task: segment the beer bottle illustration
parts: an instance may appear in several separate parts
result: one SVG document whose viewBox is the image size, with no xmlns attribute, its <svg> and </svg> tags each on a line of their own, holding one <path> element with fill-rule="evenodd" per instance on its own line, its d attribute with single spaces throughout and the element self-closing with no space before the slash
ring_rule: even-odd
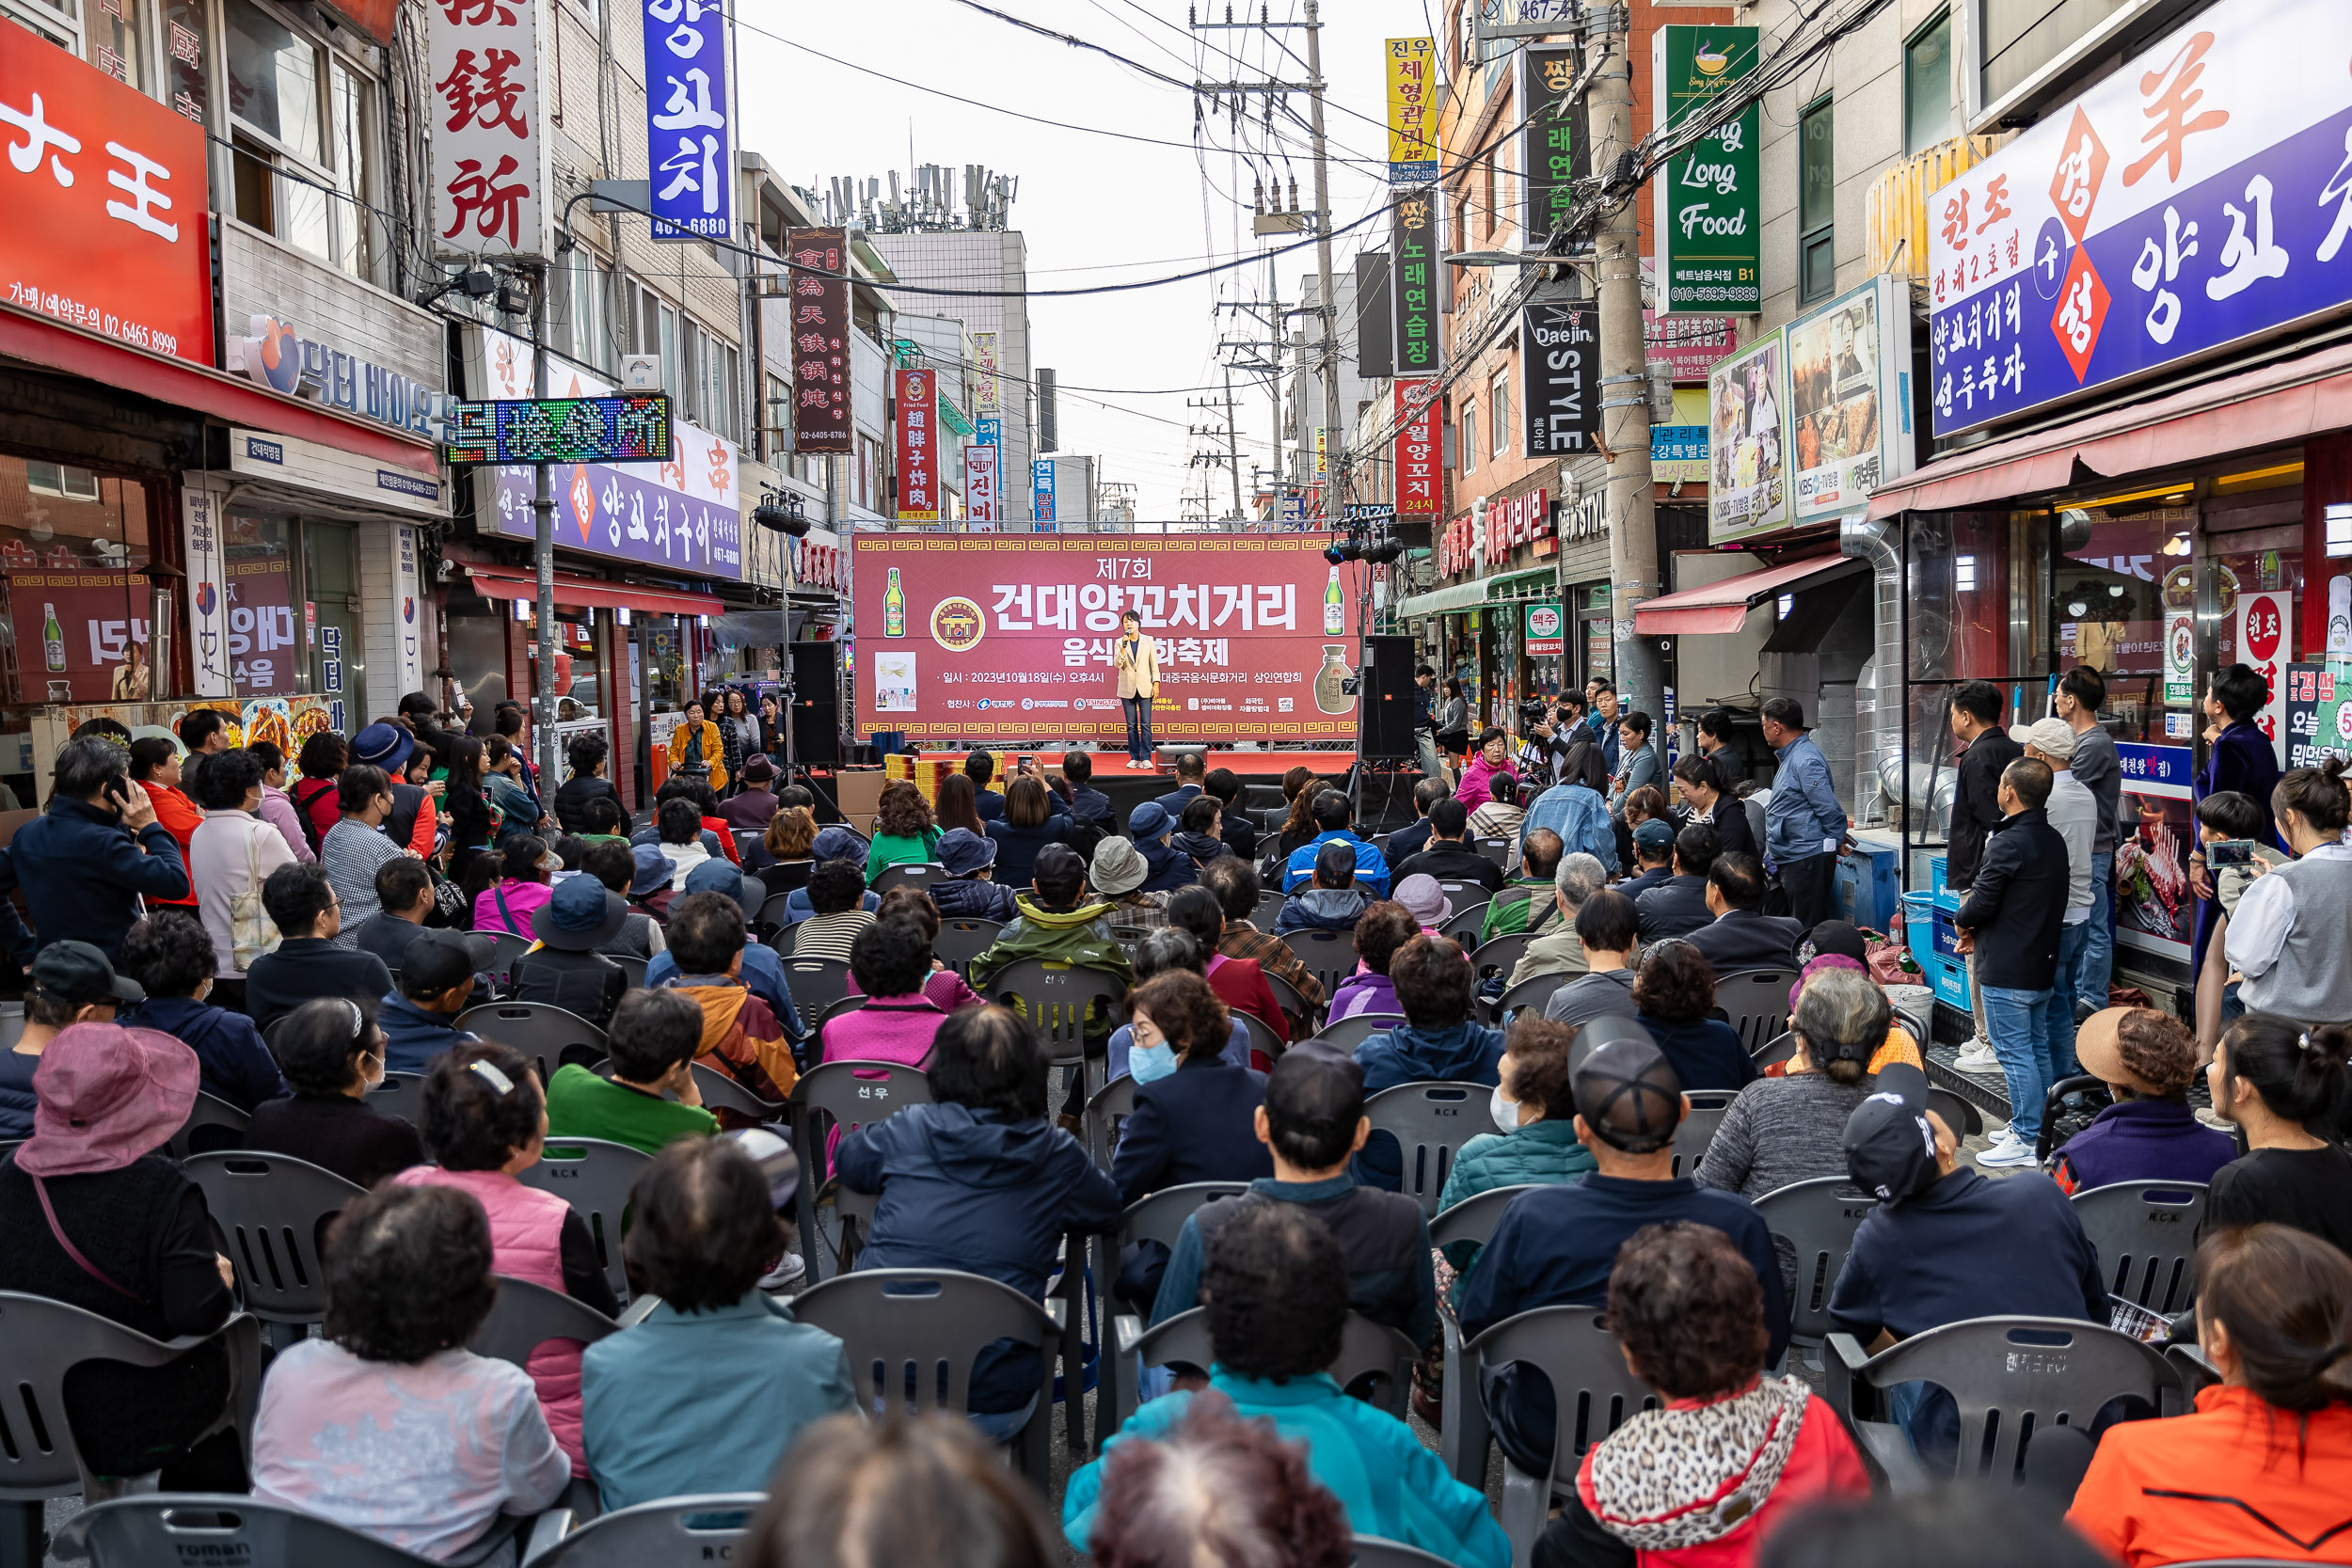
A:
<svg viewBox="0 0 2352 1568">
<path fill-rule="evenodd" d="M 1330 566 L 1324 604 L 1324 630 L 1327 635 L 1341 635 L 1344 629 L 1344 610 L 1338 565 Z"/>
<path fill-rule="evenodd" d="M 55 613 L 54 605 L 44 603 L 43 637 L 47 669 L 52 672 L 64 672 L 67 668 L 63 630 Z"/>
<path fill-rule="evenodd" d="M 902 638 L 905 634 L 905 604 L 900 579 L 900 568 L 889 568 L 884 601 L 884 636 L 890 638 Z"/>
</svg>

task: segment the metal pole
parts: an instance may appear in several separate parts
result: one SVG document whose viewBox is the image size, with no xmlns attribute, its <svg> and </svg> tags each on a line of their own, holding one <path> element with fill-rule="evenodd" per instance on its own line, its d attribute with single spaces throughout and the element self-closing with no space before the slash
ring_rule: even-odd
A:
<svg viewBox="0 0 2352 1568">
<path fill-rule="evenodd" d="M 1624 706 L 1657 714 L 1662 700 L 1662 661 L 1657 641 L 1634 636 L 1635 605 L 1659 592 L 1645 360 L 1640 287 L 1636 210 L 1629 199 L 1613 208 L 1597 237 L 1597 290 L 1599 305 L 1603 452 L 1609 463 L 1607 492 L 1617 688 Z M 1588 102 L 1593 149 L 1591 168 L 1597 175 L 1613 168 L 1631 146 L 1632 80 L 1628 40 L 1621 33 L 1596 34 L 1592 47 L 1601 52 Z"/>
<path fill-rule="evenodd" d="M 1231 371 L 1229 367 L 1224 373 L 1224 410 L 1226 418 L 1230 469 L 1233 500 L 1233 516 L 1237 521 L 1246 517 L 1239 467 L 1236 418 L 1232 395 Z"/>
<path fill-rule="evenodd" d="M 554 504 L 548 463 L 534 464 L 534 546 L 536 565 L 537 671 L 534 714 L 538 756 L 537 767 L 543 811 L 547 808 L 556 783 L 555 674 L 553 564 L 553 527 Z M 532 295 L 532 321 L 533 399 L 548 398 L 548 365 L 545 334 L 549 269 L 544 262 L 538 268 Z"/>
<path fill-rule="evenodd" d="M 1334 285 L 1324 108 L 1325 85 L 1320 67 L 1318 0 L 1308 0 L 1305 8 L 1311 104 L 1311 122 L 1320 299 L 1322 398 L 1328 466 L 1324 505 L 1327 519 L 1342 517 L 1348 488 L 1348 465 L 1339 404 L 1339 363 L 1335 326 L 1337 311 Z"/>
</svg>

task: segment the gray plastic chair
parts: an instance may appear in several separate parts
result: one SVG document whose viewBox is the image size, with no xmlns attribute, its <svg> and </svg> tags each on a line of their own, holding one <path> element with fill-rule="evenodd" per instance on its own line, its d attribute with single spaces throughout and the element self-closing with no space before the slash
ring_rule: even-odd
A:
<svg viewBox="0 0 2352 1568">
<path fill-rule="evenodd" d="M 1003 923 L 977 917 L 955 917 L 942 920 L 939 933 L 932 944 L 933 956 L 960 974 L 967 973 L 970 962 L 993 943 L 1003 929 Z"/>
<path fill-rule="evenodd" d="M 530 1559 L 531 1568 L 695 1568 L 734 1559 L 745 1542 L 751 1522 L 768 1499 L 763 1493 L 697 1495 L 664 1498 L 609 1513 L 558 1537 L 552 1545 Z"/>
<path fill-rule="evenodd" d="M 1518 859 L 1516 842 L 1514 838 L 1478 838 L 1473 841 L 1474 847 L 1506 873 L 1513 869 Z"/>
<path fill-rule="evenodd" d="M 1706 1149 L 1740 1092 L 1735 1090 L 1686 1090 L 1691 1111 L 1677 1124 L 1673 1141 L 1672 1172 L 1677 1178 L 1695 1171 Z"/>
<path fill-rule="evenodd" d="M 921 1069 L 905 1064 L 844 1059 L 817 1065 L 796 1082 L 790 1105 L 791 1136 L 802 1172 L 796 1198 L 807 1282 L 813 1285 L 820 1277 L 817 1193 L 827 1168 L 825 1132 L 836 1127 L 846 1135 L 908 1106 L 933 1102 L 928 1077 Z M 837 1204 L 836 1218 L 846 1216 L 851 1211 Z"/>
<path fill-rule="evenodd" d="M 245 1308 L 268 1323 L 305 1324 L 323 1321 L 327 1296 L 318 1244 L 323 1223 L 365 1192 L 335 1172 L 280 1154 L 222 1151 L 191 1156 L 182 1164 L 183 1173 L 202 1191 L 208 1212 L 224 1235 Z"/>
<path fill-rule="evenodd" d="M 620 1330 L 618 1323 L 564 1293 L 510 1276 L 496 1275 L 496 1297 L 491 1312 L 467 1342 L 468 1351 L 525 1368 L 532 1354 L 548 1340 L 577 1340 L 586 1345 Z"/>
<path fill-rule="evenodd" d="M 1279 876 L 1276 886 L 1263 889 L 1249 922 L 1262 932 L 1271 933 L 1287 897 L 1280 890 Z"/>
<path fill-rule="evenodd" d="M 1470 950 L 1469 955 L 1478 984 L 1482 989 L 1490 979 L 1506 981 L 1534 938 L 1529 932 L 1502 934 Z"/>
<path fill-rule="evenodd" d="M 511 985 L 511 971 L 514 961 L 524 955 L 532 943 L 532 939 L 508 931 L 474 933 L 490 937 L 492 952 L 483 970 L 501 993 Z"/>
<path fill-rule="evenodd" d="M 1403 1025 L 1407 1022 L 1401 1014 L 1359 1013 L 1327 1022 L 1312 1037 L 1322 1043 L 1350 1053 L 1372 1035 Z"/>
<path fill-rule="evenodd" d="M 145 1494 L 115 1498 L 83 1510 L 61 1529 L 55 1549 L 67 1558 L 87 1558 L 95 1568 L 153 1568 L 167 1564 L 221 1563 L 245 1568 L 306 1568 L 331 1563 L 336 1568 L 435 1568 L 436 1561 L 317 1514 L 241 1494 Z"/>
<path fill-rule="evenodd" d="M 1540 1015 L 1553 993 L 1560 988 L 1581 976 L 1565 972 L 1540 974 L 1507 989 L 1488 1010 L 1493 1021 L 1499 1024 L 1504 1022 L 1518 1009 L 1532 1007 Z"/>
<path fill-rule="evenodd" d="M 626 977 L 626 987 L 629 990 L 642 990 L 647 988 L 647 976 L 648 959 L 634 956 L 607 954 L 612 960 L 623 968 Z"/>
<path fill-rule="evenodd" d="M 2188 1308 L 2193 1293 L 2192 1265 L 2198 1230 L 2209 1193 L 2205 1183 L 2138 1180 L 2089 1189 L 2072 1195 L 2073 1207 L 2100 1259 L 2103 1278 L 2108 1292 L 2169 1317 Z"/>
<path fill-rule="evenodd" d="M 1349 1311 L 1338 1357 L 1326 1370 L 1344 1388 L 1354 1389 L 1368 1380 L 1374 1381 L 1370 1402 L 1402 1421 L 1418 1351 L 1405 1334 Z M 1206 1373 L 1213 1359 L 1207 1307 L 1193 1307 L 1145 1330 L 1136 1317 L 1122 1317 L 1117 1323 L 1120 1359 L 1132 1358 L 1138 1370 L 1177 1364 Z M 1115 1412 L 1116 1421 L 1104 1435 L 1117 1431 L 1134 1412 L 1132 1393 Z"/>
<path fill-rule="evenodd" d="M 369 1108 L 400 1117 L 413 1125 L 421 1124 L 425 1074 L 388 1071 L 381 1082 L 366 1095 L 364 1102 Z"/>
<path fill-rule="evenodd" d="M 1474 1385 L 1458 1402 L 1465 1428 L 1459 1434 L 1458 1464 L 1483 1479 L 1492 1427 L 1475 1385 L 1481 1369 L 1518 1361 L 1536 1367 L 1550 1382 L 1559 1421 L 1552 1463 L 1546 1476 L 1529 1476 L 1505 1457 L 1502 1494 L 1498 1518 L 1512 1544 L 1515 1563 L 1524 1564 L 1545 1526 L 1551 1494 L 1572 1489 L 1583 1454 L 1636 1413 L 1661 1402 L 1657 1394 L 1632 1374 L 1598 1307 L 1558 1305 L 1520 1313 L 1493 1325 L 1464 1346 L 1465 1374 Z M 1450 1384 L 1445 1413 L 1450 1429 L 1454 1424 L 1457 1401 Z"/>
<path fill-rule="evenodd" d="M 1753 1053 L 1787 1030 L 1789 1017 L 1788 993 L 1798 976 L 1788 969 L 1757 969 L 1738 971 L 1718 977 L 1715 1005 L 1724 1012 L 1745 1049 Z"/>
<path fill-rule="evenodd" d="M 1530 1183 L 1488 1189 L 1445 1208 L 1428 1222 L 1433 1245 L 1443 1248 L 1458 1241 L 1471 1241 L 1483 1246 L 1490 1238 L 1504 1208 L 1519 1196 L 1545 1184 Z"/>
<path fill-rule="evenodd" d="M 787 906 L 791 894 L 800 889 L 787 889 L 770 894 L 762 902 L 752 922 L 753 927 L 764 943 L 776 944 L 777 934 L 789 927 Z"/>
<path fill-rule="evenodd" d="M 454 1028 L 509 1045 L 537 1062 L 543 1089 L 570 1049 L 585 1049 L 593 1053 L 588 1059 L 602 1057 L 610 1052 L 607 1037 L 603 1029 L 576 1014 L 548 1003 L 503 1001 L 469 1006 L 453 1021 Z"/>
<path fill-rule="evenodd" d="M 1492 894 L 1481 881 L 1438 879 L 1438 886 L 1457 915 L 1475 910 L 1483 911 L 1484 906 L 1491 901 Z"/>
<path fill-rule="evenodd" d="M 972 1367 L 982 1350 L 997 1339 L 1010 1339 L 1039 1350 L 1043 1368 L 1035 1403 L 1017 1438 L 1017 1457 L 1023 1472 L 1042 1488 L 1049 1483 L 1057 1340 L 1061 1330 L 1056 1312 L 996 1280 L 951 1270 L 876 1269 L 837 1276 L 801 1292 L 793 1301 L 793 1316 L 840 1338 L 861 1406 L 893 1412 L 967 1414 Z"/>
<path fill-rule="evenodd" d="M 1478 901 L 1466 907 L 1458 900 L 1454 901 L 1454 911 L 1438 928 L 1437 934 L 1454 941 L 1469 951 L 1478 945 L 1489 899 L 1485 897 L 1483 888 Z"/>
<path fill-rule="evenodd" d="M 1526 1184 L 1490 1189 L 1449 1206 L 1429 1221 L 1432 1244 L 1442 1250 L 1458 1242 L 1472 1242 L 1483 1247 L 1489 1241 L 1502 1212 L 1512 1200 L 1542 1184 Z M 1449 1313 L 1438 1314 L 1443 1362 L 1442 1425 L 1439 1434 L 1439 1452 L 1450 1472 L 1459 1475 L 1456 1437 L 1465 1431 L 1465 1418 L 1456 1412 L 1457 1402 L 1466 1400 L 1474 1406 L 1478 1402 L 1474 1375 L 1467 1370 L 1458 1322 Z M 1483 1445 L 1477 1476 L 1467 1478 L 1468 1483 L 1484 1488 Z"/>
<path fill-rule="evenodd" d="M 851 977 L 849 964 L 845 960 L 791 956 L 780 955 L 780 963 L 794 1007 L 803 1020 L 819 1019 L 831 1005 L 849 994 Z"/>
<path fill-rule="evenodd" d="M 936 863 L 900 863 L 884 867 L 872 881 L 869 890 L 879 895 L 898 887 L 910 886 L 928 890 L 931 883 L 948 879 L 948 872 L 945 866 Z"/>
<path fill-rule="evenodd" d="M 1383 1538 L 1357 1535 L 1351 1539 L 1352 1568 L 1448 1568 L 1452 1560 L 1411 1545 Z"/>
<path fill-rule="evenodd" d="M 73 1368 L 100 1359 L 142 1368 L 158 1368 L 208 1342 L 220 1343 L 228 1353 L 231 1390 L 220 1416 L 199 1437 L 230 1428 L 248 1453 L 262 1376 L 261 1322 L 239 1312 L 210 1335 L 156 1340 L 80 1307 L 38 1296 L 0 1291 L 0 1426 L 10 1439 L 0 1445 L 0 1560 L 33 1568 L 41 1562 L 42 1499 L 79 1494 L 89 1504 L 115 1496 L 126 1486 L 124 1480 L 97 1478 L 84 1464 L 72 1436 L 63 1387 Z"/>
<path fill-rule="evenodd" d="M 1785 1031 L 1752 1050 L 1751 1058 L 1759 1069 L 1790 1061 L 1796 1053 L 1796 1037 L 1792 1031 Z"/>
<path fill-rule="evenodd" d="M 618 1299 L 625 1303 L 630 1298 L 623 1258 L 628 1202 L 635 1184 L 651 1163 L 653 1157 L 631 1146 L 594 1138 L 550 1137 L 545 1145 L 541 1160 L 519 1174 L 521 1184 L 562 1196 L 588 1227 L 597 1249 L 600 1264 Z"/>
<path fill-rule="evenodd" d="M 1095 1075 L 1105 1069 L 1104 1058 L 1088 1053 L 1086 1021 L 1089 1006 L 1099 1001 L 1104 1006 L 1110 1029 L 1124 1022 L 1127 987 L 1113 974 L 1078 965 L 1033 958 L 1021 960 L 994 973 L 986 989 L 987 1000 L 1015 1006 L 1040 1035 L 1057 1067 L 1078 1066 L 1085 1079 L 1084 1089 L 1089 1094 L 1101 1086 Z"/>
<path fill-rule="evenodd" d="M 1115 1153 L 1120 1123 L 1133 1113 L 1137 1082 L 1131 1073 L 1121 1073 L 1089 1099 L 1084 1109 L 1084 1123 L 1089 1151 L 1098 1167 L 1108 1172 Z"/>
<path fill-rule="evenodd" d="M 1323 989 L 1327 998 L 1343 981 L 1355 973 L 1359 960 L 1351 932 L 1319 929 L 1303 929 L 1290 932 L 1281 939 Z"/>
<path fill-rule="evenodd" d="M 1403 1084 L 1371 1095 L 1363 1104 L 1374 1132 L 1388 1132 L 1396 1139 L 1401 1150 L 1402 1191 L 1420 1204 L 1425 1216 L 1435 1216 L 1454 1151 L 1473 1136 L 1494 1131 L 1489 1112 L 1491 1086 L 1476 1083 L 1432 1081 Z"/>
<path fill-rule="evenodd" d="M 1127 1207 L 1116 1233 L 1102 1239 L 1104 1258 L 1098 1274 L 1107 1316 L 1114 1307 L 1128 1308 L 1124 1316 L 1135 1319 L 1137 1332 L 1153 1303 L 1114 1295 L 1113 1289 L 1120 1271 L 1120 1259 L 1126 1247 L 1149 1241 L 1173 1249 L 1184 1221 L 1207 1203 L 1248 1191 L 1248 1183 L 1216 1181 L 1182 1184 L 1150 1194 Z M 1097 1446 L 1118 1429 L 1122 1382 L 1120 1357 L 1116 1354 L 1098 1356 L 1096 1405 Z M 1132 1389 L 1124 1397 L 1132 1408 Z"/>
<path fill-rule="evenodd" d="M 691 1069 L 704 1106 L 714 1113 L 732 1112 L 764 1124 L 784 1120 L 788 1112 L 788 1104 L 762 1100 L 736 1080 L 730 1072 L 701 1060 L 695 1060 Z"/>
<path fill-rule="evenodd" d="M 1793 1251 L 1796 1271 L 1788 1300 L 1792 1342 L 1810 1348 L 1819 1346 L 1830 1331 L 1827 1301 L 1859 1225 L 1878 1204 L 1878 1199 L 1854 1186 L 1847 1178 L 1832 1176 L 1792 1183 L 1758 1196 L 1754 1205 L 1776 1241 L 1786 1243 Z"/>
<path fill-rule="evenodd" d="M 166 1151 L 175 1160 L 184 1161 L 195 1153 L 237 1148 L 243 1142 L 249 1117 L 235 1105 L 199 1089 L 187 1118 L 166 1145 Z"/>
<path fill-rule="evenodd" d="M 1941 1482 L 1917 1459 L 1904 1432 L 1891 1421 L 1872 1418 L 1885 1391 L 1903 1382 L 1928 1381 L 1948 1391 L 1958 1407 L 1962 1479 L 2014 1482 L 2019 1477 L 2023 1433 L 2056 1422 L 2087 1427 L 2106 1402 L 2133 1395 L 2167 1410 L 2177 1402 L 2178 1381 L 2159 1350 L 2099 1323 L 2026 1316 L 1995 1316 L 1945 1325 L 1912 1337 L 1871 1357 L 1851 1335 L 1829 1334 L 1825 1398 L 1897 1493 L 1916 1492 Z"/>
<path fill-rule="evenodd" d="M 829 1005 L 822 1013 L 808 1026 L 812 1036 L 828 1022 L 835 1018 L 863 1009 L 868 1000 L 863 993 L 856 993 L 844 996 Z"/>
<path fill-rule="evenodd" d="M 1311 1031 L 1323 1014 L 1324 1006 L 1310 1005 L 1295 985 L 1286 977 L 1262 965 L 1263 977 L 1286 1015 L 1302 1022 Z M 1327 990 L 1324 1000 L 1327 1004 L 1329 994 Z"/>
</svg>

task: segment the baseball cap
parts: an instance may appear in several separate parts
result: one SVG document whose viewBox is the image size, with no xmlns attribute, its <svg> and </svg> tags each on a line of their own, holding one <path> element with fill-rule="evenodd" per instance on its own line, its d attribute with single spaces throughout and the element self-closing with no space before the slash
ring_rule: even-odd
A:
<svg viewBox="0 0 2352 1568">
<path fill-rule="evenodd" d="M 1570 1053 L 1571 1090 L 1577 1112 L 1601 1139 L 1626 1154 L 1653 1153 L 1670 1144 L 1681 1115 L 1682 1091 L 1676 1072 L 1647 1031 L 1630 1019 L 1605 1015 L 1581 1026 Z"/>
<path fill-rule="evenodd" d="M 1675 842 L 1676 833 L 1673 825 L 1662 818 L 1651 817 L 1643 821 L 1632 831 L 1632 838 L 1638 847 L 1655 852 L 1671 849 Z"/>
<path fill-rule="evenodd" d="M 1851 1114 L 1842 1138 L 1849 1174 L 1856 1184 L 1884 1201 L 1901 1200 L 1924 1191 L 1938 1179 L 1934 1134 L 1927 1115 L 1929 1082 L 1920 1068 L 1900 1062 L 1885 1064 L 1878 1073 L 1876 1087 Z"/>
<path fill-rule="evenodd" d="M 2017 726 L 2010 731 L 2010 738 L 2019 744 L 2033 746 L 2059 767 L 2070 765 L 2076 744 L 2076 735 L 2066 722 L 2054 717 L 2045 717 L 2027 725 Z"/>
<path fill-rule="evenodd" d="M 1363 1111 L 1363 1071 L 1352 1056 L 1294 1050 L 1278 1058 L 1268 1075 L 1264 1101 L 1269 1121 L 1277 1127 L 1307 1131 L 1335 1131 L 1351 1134 Z"/>
<path fill-rule="evenodd" d="M 74 1007 L 104 1002 L 135 1003 L 146 1000 L 146 993 L 137 981 L 117 974 L 104 953 L 90 943 L 61 940 L 42 948 L 34 959 L 30 974 L 37 987 L 48 997 Z"/>
</svg>

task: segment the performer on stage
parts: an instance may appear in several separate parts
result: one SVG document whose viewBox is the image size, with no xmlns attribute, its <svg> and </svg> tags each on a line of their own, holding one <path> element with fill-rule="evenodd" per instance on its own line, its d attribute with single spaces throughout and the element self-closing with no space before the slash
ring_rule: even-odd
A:
<svg viewBox="0 0 2352 1568">
<path fill-rule="evenodd" d="M 1158 679 L 1156 646 L 1153 639 L 1142 632 L 1139 616 L 1134 610 L 1122 612 L 1120 638 L 1114 644 L 1113 660 L 1119 696 L 1125 714 L 1128 753 L 1132 765 L 1150 767 L 1152 747 L 1152 708 Z"/>
</svg>

